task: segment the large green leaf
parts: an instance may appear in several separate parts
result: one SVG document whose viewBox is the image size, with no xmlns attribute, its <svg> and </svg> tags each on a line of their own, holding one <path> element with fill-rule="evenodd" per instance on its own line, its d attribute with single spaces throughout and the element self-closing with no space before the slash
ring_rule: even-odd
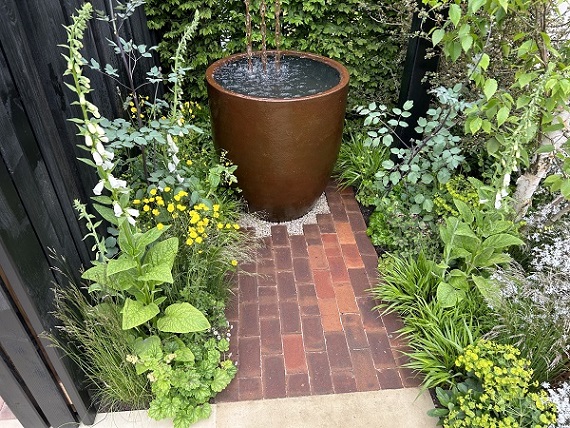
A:
<svg viewBox="0 0 570 428">
<path fill-rule="evenodd" d="M 116 259 L 109 260 L 107 268 L 107 273 L 106 271 L 107 276 L 111 276 L 117 273 L 129 270 L 137 266 L 137 261 L 125 254 Z"/>
<path fill-rule="evenodd" d="M 456 305 L 458 301 L 459 301 L 464 297 L 465 293 L 459 290 L 457 290 L 449 284 L 442 281 L 438 286 L 436 294 L 438 301 L 442 307 L 452 307 Z"/>
<path fill-rule="evenodd" d="M 157 284 L 168 283 L 173 283 L 173 279 L 171 271 L 172 267 L 165 263 L 158 265 L 144 265 L 142 275 L 137 278 L 137 280 L 142 281 L 151 281 Z"/>
<path fill-rule="evenodd" d="M 159 337 L 155 335 L 144 338 L 146 339 L 138 338 L 136 339 L 133 345 L 133 352 L 140 357 L 146 357 L 159 358 L 163 355 L 162 350 L 161 341 Z"/>
<path fill-rule="evenodd" d="M 499 292 L 499 288 L 498 284 L 490 280 L 480 276 L 472 275 L 472 279 L 479 291 L 485 299 L 489 302 L 497 302 Z"/>
<path fill-rule="evenodd" d="M 499 234 L 493 235 L 484 240 L 482 246 L 484 248 L 488 248 L 501 249 L 506 248 L 512 246 L 517 246 L 525 244 L 521 239 L 517 237 L 507 233 L 501 233 Z"/>
<path fill-rule="evenodd" d="M 215 392 L 220 392 L 226 388 L 232 379 L 230 375 L 224 370 L 220 368 L 216 368 L 214 372 L 214 376 L 211 385 L 211 389 Z"/>
<path fill-rule="evenodd" d="M 459 212 L 462 218 L 467 224 L 471 224 L 474 220 L 474 216 L 473 213 L 468 205 L 464 202 L 460 200 L 456 199 L 453 200 L 453 201 Z"/>
<path fill-rule="evenodd" d="M 146 305 L 144 303 L 127 298 L 123 307 L 122 312 L 123 316 L 122 321 L 122 329 L 127 330 L 139 326 L 152 319 L 160 313 L 159 307 L 153 303 Z"/>
<path fill-rule="evenodd" d="M 171 270 L 178 250 L 178 238 L 173 237 L 157 243 L 147 252 L 143 264 L 153 266 L 166 265 L 170 271 Z"/>
<path fill-rule="evenodd" d="M 107 264 L 103 263 L 98 263 L 83 273 L 81 277 L 84 279 L 100 284 L 105 285 L 107 284 L 107 278 L 106 274 Z"/>
<path fill-rule="evenodd" d="M 149 245 L 157 241 L 160 237 L 170 226 L 166 226 L 161 230 L 155 227 L 149 230 L 144 233 L 136 233 L 133 238 L 133 245 L 139 250 L 144 250 Z"/>
<path fill-rule="evenodd" d="M 157 327 L 161 332 L 186 333 L 202 331 L 210 328 L 210 324 L 204 315 L 197 308 L 186 302 L 181 303 L 176 303 L 166 307 L 164 316 L 158 319 L 157 323 Z"/>
</svg>

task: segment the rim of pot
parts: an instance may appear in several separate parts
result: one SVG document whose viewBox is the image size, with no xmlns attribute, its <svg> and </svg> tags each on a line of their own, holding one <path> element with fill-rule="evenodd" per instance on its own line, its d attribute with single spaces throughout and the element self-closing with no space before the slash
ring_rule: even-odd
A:
<svg viewBox="0 0 570 428">
<path fill-rule="evenodd" d="M 230 63 L 242 58 L 247 57 L 247 53 L 240 53 L 225 57 L 216 61 L 209 66 L 206 71 L 206 79 L 209 85 L 221 92 L 246 99 L 257 100 L 262 100 L 268 102 L 291 102 L 322 97 L 338 91 L 347 86 L 350 78 L 349 73 L 345 66 L 339 62 L 330 58 L 316 54 L 307 52 L 288 50 L 279 51 L 281 55 L 293 56 L 312 59 L 326 64 L 339 72 L 340 78 L 339 82 L 331 88 L 318 93 L 304 96 L 288 98 L 274 98 L 246 95 L 225 88 L 217 82 L 213 75 L 215 70 L 227 63 Z M 255 51 L 251 54 L 255 57 L 261 56 L 261 51 Z M 275 54 L 277 50 L 267 50 L 267 54 Z"/>
</svg>

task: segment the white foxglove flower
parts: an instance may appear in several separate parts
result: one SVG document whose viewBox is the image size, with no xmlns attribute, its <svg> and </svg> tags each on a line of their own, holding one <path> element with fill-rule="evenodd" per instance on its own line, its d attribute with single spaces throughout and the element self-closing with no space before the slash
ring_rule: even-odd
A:
<svg viewBox="0 0 570 428">
<path fill-rule="evenodd" d="M 123 210 L 117 202 L 113 202 L 113 210 L 116 217 L 121 217 L 122 213 L 123 215 Z"/>
<path fill-rule="evenodd" d="M 95 146 L 97 152 L 103 156 L 107 155 L 106 154 L 106 151 L 104 145 L 99 141 L 98 140 Z"/>
<path fill-rule="evenodd" d="M 87 123 L 87 127 L 88 131 L 92 134 L 96 134 L 97 133 L 97 129 L 95 125 L 91 122 L 89 122 Z"/>
<path fill-rule="evenodd" d="M 93 193 L 98 196 L 101 195 L 102 192 L 104 187 L 104 181 L 100 180 L 97 185 L 93 188 Z"/>
<path fill-rule="evenodd" d="M 88 134 L 86 135 L 85 136 L 85 142 L 86 146 L 91 147 L 93 145 L 93 141 L 91 136 Z"/>
<path fill-rule="evenodd" d="M 111 188 L 116 189 L 124 189 L 128 186 L 125 180 L 118 179 L 116 178 L 111 174 L 109 174 L 108 177 L 109 183 Z"/>
<path fill-rule="evenodd" d="M 98 152 L 94 151 L 93 153 L 92 151 L 92 156 L 97 166 L 101 166 L 103 164 L 103 160 L 101 156 Z"/>
<path fill-rule="evenodd" d="M 174 172 L 176 170 L 176 166 L 171 162 L 168 163 L 168 168 L 169 172 Z"/>
<path fill-rule="evenodd" d="M 138 210 L 131 208 L 127 208 L 126 210 L 127 214 L 133 217 L 138 217 L 139 215 L 139 210 Z"/>
</svg>

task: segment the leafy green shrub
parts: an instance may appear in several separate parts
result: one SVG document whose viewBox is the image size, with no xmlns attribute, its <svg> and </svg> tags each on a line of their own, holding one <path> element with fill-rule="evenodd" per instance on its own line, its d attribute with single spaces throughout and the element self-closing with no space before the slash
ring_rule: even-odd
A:
<svg viewBox="0 0 570 428">
<path fill-rule="evenodd" d="M 460 174 L 455 176 L 454 176 L 442 186 L 440 186 L 439 192 L 435 195 L 434 200 L 435 212 L 442 217 L 451 216 L 458 216 L 459 213 L 452 204 L 454 199 L 462 201 L 472 208 L 477 208 L 479 205 L 479 196 L 476 188 L 464 175 Z"/>
<path fill-rule="evenodd" d="M 211 338 L 202 343 L 191 342 L 185 343 L 176 337 L 162 340 L 157 336 L 152 336 L 137 340 L 134 345 L 135 354 L 127 357 L 134 365 L 138 374 L 147 373 L 154 398 L 150 404 L 149 417 L 158 420 L 172 417 L 175 428 L 186 428 L 201 419 L 205 419 L 210 416 L 211 408 L 208 401 L 219 392 L 225 389 L 236 373 L 237 369 L 232 362 L 224 357 L 229 349 L 229 342 L 224 338 L 218 340 Z"/>
<path fill-rule="evenodd" d="M 463 380 L 447 391 L 437 387 L 437 396 L 443 408 L 431 410 L 429 414 L 440 418 L 440 423 L 445 427 L 548 427 L 556 422 L 556 408 L 544 390 L 537 390 L 538 384 L 531 383 L 532 373 L 528 361 L 519 357 L 519 351 L 512 346 L 497 344 L 491 341 L 480 340 L 475 344 L 467 347 L 457 359 L 456 366 Z"/>
<path fill-rule="evenodd" d="M 411 13 L 402 9 L 402 4 L 392 5 L 386 1 L 380 2 L 349 0 L 338 2 L 283 0 L 281 6 L 283 13 L 281 18 L 282 48 L 313 52 L 337 59 L 347 66 L 351 75 L 351 99 L 356 100 L 361 99 L 394 98 L 398 92 L 403 56 Z M 195 10 L 200 11 L 200 23 L 192 44 L 192 54 L 188 64 L 186 92 L 196 99 L 204 100 L 206 96 L 204 77 L 207 66 L 216 60 L 237 52 L 245 52 L 245 8 L 242 0 L 233 0 L 221 2 L 212 0 L 149 0 L 145 6 L 149 28 L 157 30 L 162 39 L 158 47 L 163 64 L 172 68 L 172 59 L 181 35 L 193 19 Z M 258 43 L 261 39 L 260 32 L 259 0 L 253 0 L 251 4 L 254 42 Z M 268 41 L 270 46 L 274 46 L 271 21 L 268 21 Z M 274 17 L 273 2 L 267 2 L 268 18 Z"/>
</svg>

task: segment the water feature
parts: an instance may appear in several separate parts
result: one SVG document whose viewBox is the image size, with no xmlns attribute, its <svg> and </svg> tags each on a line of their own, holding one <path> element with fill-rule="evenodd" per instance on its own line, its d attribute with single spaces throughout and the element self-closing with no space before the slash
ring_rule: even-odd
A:
<svg viewBox="0 0 570 428">
<path fill-rule="evenodd" d="M 261 0 L 260 7 L 261 24 L 260 28 L 261 36 L 261 61 L 263 70 L 266 71 L 268 57 L 267 54 L 267 27 L 266 23 L 267 9 L 267 5 L 265 0 Z M 252 43 L 252 32 L 251 17 L 250 0 L 244 0 L 245 5 L 246 35 L 246 49 L 248 57 L 248 67 L 251 72 L 253 66 L 252 63 L 253 54 Z M 276 48 L 275 63 L 275 67 L 278 71 L 280 67 L 280 60 L 281 56 L 280 52 L 281 32 L 280 16 L 281 12 L 281 5 L 280 0 L 276 0 L 274 4 L 275 24 L 275 44 Z"/>
<path fill-rule="evenodd" d="M 269 52 L 265 64 L 261 55 L 241 58 L 227 63 L 216 69 L 213 76 L 217 83 L 226 89 L 244 95 L 266 98 L 296 98 L 320 93 L 328 90 L 339 84 L 341 77 L 339 71 L 327 64 L 310 58 L 297 55 L 293 56 L 283 53 L 279 62 L 280 66 L 277 65 L 277 52 Z"/>
</svg>

